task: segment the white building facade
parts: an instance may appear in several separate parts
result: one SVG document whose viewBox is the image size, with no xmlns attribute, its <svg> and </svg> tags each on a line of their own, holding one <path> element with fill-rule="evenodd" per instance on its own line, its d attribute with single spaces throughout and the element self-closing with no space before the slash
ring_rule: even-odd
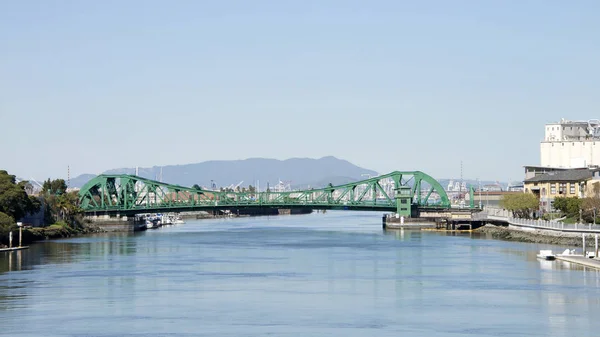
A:
<svg viewBox="0 0 600 337">
<path fill-rule="evenodd" d="M 580 121 L 569 121 L 564 119 L 557 123 L 546 124 L 545 129 L 545 139 L 540 143 L 541 167 L 570 168 L 582 168 L 592 166 L 600 166 L 600 120 Z"/>
</svg>

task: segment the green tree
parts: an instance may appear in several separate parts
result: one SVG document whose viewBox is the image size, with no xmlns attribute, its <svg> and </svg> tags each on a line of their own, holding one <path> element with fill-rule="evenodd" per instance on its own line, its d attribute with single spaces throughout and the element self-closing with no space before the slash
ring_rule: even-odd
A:
<svg viewBox="0 0 600 337">
<path fill-rule="evenodd" d="M 75 221 L 75 216 L 83 212 L 78 205 L 79 200 L 77 192 L 69 192 L 58 195 L 53 195 L 51 194 L 46 196 L 45 199 L 47 207 L 47 211 L 51 216 L 53 222 L 63 221 L 67 222 L 71 224 Z"/>
<path fill-rule="evenodd" d="M 191 187 L 194 189 L 200 190 L 202 188 L 197 184 L 195 184 Z"/>
<path fill-rule="evenodd" d="M 16 223 L 14 219 L 10 216 L 2 212 L 0 212 L 0 227 L 4 226 L 8 226 L 12 225 Z"/>
<path fill-rule="evenodd" d="M 58 179 L 52 180 L 48 179 L 43 183 L 42 188 L 42 193 L 45 194 L 61 195 L 67 192 L 67 187 L 66 183 L 64 179 Z"/>
<path fill-rule="evenodd" d="M 553 208 L 562 212 L 562 213 L 566 213 L 567 211 L 567 198 L 565 197 L 556 197 L 553 202 Z"/>
<path fill-rule="evenodd" d="M 561 211 L 565 215 L 569 217 L 573 217 L 578 216 L 580 211 L 582 208 L 582 199 L 575 197 L 555 197 L 553 205 L 554 209 Z"/>
<path fill-rule="evenodd" d="M 539 208 L 539 201 L 535 195 L 528 193 L 517 193 L 511 194 L 504 195 L 501 201 L 502 207 L 513 212 L 514 217 L 525 218 L 530 218 L 531 213 Z"/>
<path fill-rule="evenodd" d="M 29 182 L 24 181 L 17 183 L 14 175 L 9 175 L 7 171 L 3 170 L 0 170 L 0 212 L 4 213 L 12 218 L 17 220 L 29 213 L 34 212 L 39 208 L 39 204 L 34 197 L 28 196 L 25 190 Z"/>
<path fill-rule="evenodd" d="M 10 230 L 13 225 L 15 225 L 15 219 L 10 216 L 2 212 L 0 212 L 0 239 L 4 236 L 6 236 Z M 1 243 L 0 241 L 0 245 L 1 247 Z"/>
</svg>

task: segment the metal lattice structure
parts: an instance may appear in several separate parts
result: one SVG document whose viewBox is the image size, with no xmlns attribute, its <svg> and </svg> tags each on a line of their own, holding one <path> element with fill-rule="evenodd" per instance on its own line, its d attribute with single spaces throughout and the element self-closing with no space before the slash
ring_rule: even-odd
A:
<svg viewBox="0 0 600 337">
<path fill-rule="evenodd" d="M 98 175 L 82 187 L 79 193 L 80 199 L 80 207 L 88 214 L 117 214 L 128 215 L 152 212 L 173 212 L 207 210 L 219 210 L 262 207 L 267 208 L 300 208 L 395 211 L 400 214 L 410 216 L 415 209 L 424 208 L 450 208 L 450 201 L 444 189 L 435 179 L 420 171 L 404 172 L 395 172 L 359 181 L 337 186 L 330 185 L 324 188 L 279 192 L 268 191 L 260 192 L 237 192 L 190 188 L 151 180 L 132 175 Z"/>
</svg>

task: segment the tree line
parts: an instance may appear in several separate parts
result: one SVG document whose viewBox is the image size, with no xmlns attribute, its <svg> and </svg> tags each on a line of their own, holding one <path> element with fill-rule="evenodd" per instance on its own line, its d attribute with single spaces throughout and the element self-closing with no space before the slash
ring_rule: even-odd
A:
<svg viewBox="0 0 600 337">
<path fill-rule="evenodd" d="M 600 214 L 600 183 L 594 183 L 591 195 L 584 198 L 559 196 L 554 199 L 552 207 L 555 213 L 559 213 L 557 216 L 565 218 L 572 222 L 599 223 L 598 218 Z M 515 217 L 524 218 L 541 217 L 545 218 L 549 216 L 540 211 L 540 201 L 536 196 L 530 193 L 517 193 L 504 195 L 500 205 L 505 209 L 511 211 Z"/>
<path fill-rule="evenodd" d="M 4 170 L 0 170 L 0 230 L 8 231 L 18 221 L 27 215 L 36 213 L 43 208 L 45 216 L 44 221 L 45 224 L 51 224 L 59 222 L 63 222 L 70 225 L 80 224 L 78 216 L 81 214 L 81 210 L 78 206 L 78 197 L 77 192 L 67 192 L 67 185 L 63 179 L 47 180 L 43 183 L 41 193 L 37 196 L 32 195 L 33 187 L 29 182 L 25 181 L 18 182 L 15 176 L 10 174 Z"/>
</svg>

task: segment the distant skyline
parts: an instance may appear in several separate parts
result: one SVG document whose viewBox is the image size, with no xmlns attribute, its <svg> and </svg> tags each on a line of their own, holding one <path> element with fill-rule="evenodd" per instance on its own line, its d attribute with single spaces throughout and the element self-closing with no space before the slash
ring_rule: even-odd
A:
<svg viewBox="0 0 600 337">
<path fill-rule="evenodd" d="M 382 173 L 398 170 L 421 170 L 437 178 L 460 178 L 462 161 L 464 179 L 512 181 L 523 179 L 523 166 L 540 164 L 539 144 L 546 124 L 564 119 L 576 120 L 600 119 L 600 70 L 599 1 L 583 0 L 570 2 L 555 0 L 509 1 L 344 1 L 340 0 L 270 1 L 70 1 L 5 1 L 0 4 L 0 121 L 0 168 L 27 179 L 66 178 L 68 165 L 72 176 L 125 167 L 147 167 L 260 157 L 284 160 L 293 157 L 319 158 L 330 155 Z"/>
</svg>

